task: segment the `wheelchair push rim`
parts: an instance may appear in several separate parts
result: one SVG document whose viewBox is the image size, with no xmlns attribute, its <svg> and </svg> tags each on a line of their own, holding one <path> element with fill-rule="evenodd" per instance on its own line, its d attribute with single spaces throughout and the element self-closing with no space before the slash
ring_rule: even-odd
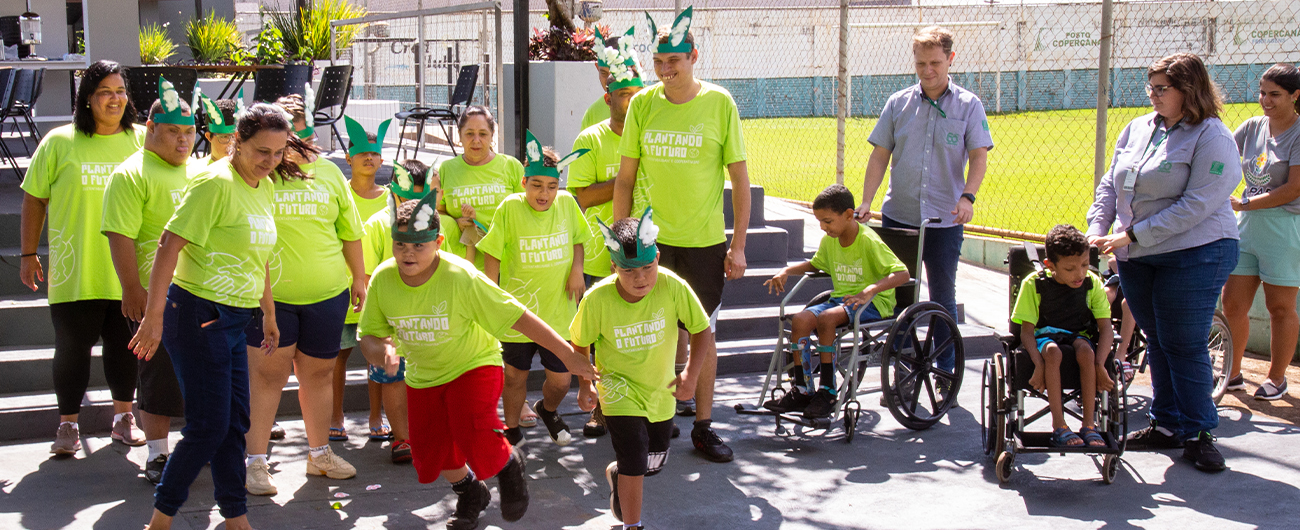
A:
<svg viewBox="0 0 1300 530">
<path fill-rule="evenodd" d="M 920 302 L 910 306 L 897 318 L 886 339 L 881 358 L 881 385 L 890 413 L 903 425 L 912 430 L 927 429 L 939 421 L 953 406 L 960 390 L 964 368 L 964 346 L 957 324 L 942 306 L 932 302 Z M 938 367 L 939 355 L 947 348 L 953 348 L 954 368 L 950 371 Z M 948 387 L 946 392 L 940 389 L 941 383 Z"/>
</svg>

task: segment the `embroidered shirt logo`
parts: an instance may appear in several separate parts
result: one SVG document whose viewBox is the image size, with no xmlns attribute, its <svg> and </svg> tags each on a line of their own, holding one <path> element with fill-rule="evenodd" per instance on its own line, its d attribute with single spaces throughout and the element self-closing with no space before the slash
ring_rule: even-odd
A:
<svg viewBox="0 0 1300 530">
<path fill-rule="evenodd" d="M 947 145 L 958 145 L 960 140 L 958 135 L 955 133 L 947 133 L 946 139 Z"/>
<path fill-rule="evenodd" d="M 1222 175 L 1224 170 L 1225 164 L 1222 162 L 1216 161 L 1211 164 L 1210 168 L 1209 173 L 1215 175 Z"/>
</svg>

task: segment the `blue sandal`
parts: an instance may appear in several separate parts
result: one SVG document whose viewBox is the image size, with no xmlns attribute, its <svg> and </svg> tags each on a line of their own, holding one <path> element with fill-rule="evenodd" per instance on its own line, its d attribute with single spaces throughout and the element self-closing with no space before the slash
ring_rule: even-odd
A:
<svg viewBox="0 0 1300 530">
<path fill-rule="evenodd" d="M 1100 433 L 1094 428 L 1082 428 L 1078 433 L 1088 447 L 1106 447 L 1107 443 Z"/>
<path fill-rule="evenodd" d="M 1084 445 L 1083 439 L 1077 434 L 1066 427 L 1054 429 L 1050 438 L 1050 442 L 1053 447 L 1080 447 Z M 1070 443 L 1077 440 L 1079 443 L 1075 444 Z"/>
</svg>

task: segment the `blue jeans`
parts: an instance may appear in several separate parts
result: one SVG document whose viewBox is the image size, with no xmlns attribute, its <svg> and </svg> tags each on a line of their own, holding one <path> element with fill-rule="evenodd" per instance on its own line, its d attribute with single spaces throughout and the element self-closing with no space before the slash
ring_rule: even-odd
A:
<svg viewBox="0 0 1300 530">
<path fill-rule="evenodd" d="M 1147 351 L 1153 391 L 1150 417 L 1160 425 L 1185 438 L 1218 427 L 1217 409 L 1211 397 L 1213 375 L 1207 341 L 1218 298 L 1223 286 L 1238 260 L 1238 240 L 1222 239 L 1202 246 L 1119 262 L 1120 282 L 1137 325 L 1144 331 L 1148 341 Z"/>
<path fill-rule="evenodd" d="M 210 462 L 215 497 L 222 516 L 227 520 L 247 513 L 245 482 L 245 435 L 248 431 L 250 390 L 244 330 L 253 315 L 253 309 L 230 307 L 198 297 L 173 284 L 169 287 L 163 323 L 163 344 L 170 355 L 185 402 L 185 426 L 180 440 L 169 458 L 155 494 L 155 508 L 167 516 L 174 516 L 187 499 L 190 486 L 204 466 Z"/>
<path fill-rule="evenodd" d="M 945 228 L 927 228 L 922 259 L 925 271 L 930 300 L 944 307 L 956 322 L 958 316 L 955 294 L 955 282 L 962 244 L 964 239 L 964 227 L 959 225 Z M 938 359 L 938 367 L 944 370 L 953 371 L 955 367 L 955 352 L 950 347 L 941 353 Z M 882 216 L 882 227 L 891 228 L 919 229 L 918 227 L 901 223 L 886 216 Z M 940 343 L 948 339 L 946 331 L 940 330 L 935 337 Z M 906 264 L 913 264 L 916 256 L 897 256 Z"/>
</svg>

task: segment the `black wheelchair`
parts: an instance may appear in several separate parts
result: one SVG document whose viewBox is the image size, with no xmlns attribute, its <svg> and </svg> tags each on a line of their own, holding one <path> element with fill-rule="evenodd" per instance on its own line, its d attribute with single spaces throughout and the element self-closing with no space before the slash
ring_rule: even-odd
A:
<svg viewBox="0 0 1300 530">
<path fill-rule="evenodd" d="M 1097 447 L 1085 445 L 1066 447 L 1051 446 L 1051 431 L 1028 431 L 1027 427 L 1050 414 L 1045 392 L 1036 390 L 1028 384 L 1033 372 L 1033 364 L 1029 354 L 1020 344 L 1020 325 L 1011 323 L 1010 335 L 1002 338 L 1008 354 L 997 353 L 983 366 L 981 396 L 981 435 L 985 454 L 995 458 L 995 471 L 999 481 L 1005 483 L 1010 479 L 1016 455 L 1026 453 L 1086 454 L 1103 456 L 1101 470 L 1103 483 L 1112 483 L 1119 469 L 1128 430 L 1126 407 L 1127 387 L 1119 377 L 1123 371 L 1121 362 L 1115 359 L 1114 351 L 1104 352 L 1109 356 L 1105 366 L 1109 375 L 1117 383 L 1113 391 L 1097 391 L 1094 422 L 1106 445 Z M 1043 246 L 1027 244 L 1012 248 L 1007 259 L 1010 271 L 1010 306 L 1013 310 L 1022 279 L 1043 269 L 1038 257 Z M 1065 394 L 1062 401 L 1066 415 L 1082 421 L 1082 413 L 1070 405 L 1081 399 L 1079 366 L 1074 360 L 1072 345 L 1058 344 L 1062 351 L 1061 386 Z M 1041 409 L 1031 411 L 1027 402 L 1030 398 L 1043 401 Z M 1095 268 L 1098 258 L 1094 247 L 1091 259 Z"/>
<path fill-rule="evenodd" d="M 836 329 L 834 366 L 818 366 L 815 370 L 836 369 L 840 375 L 835 406 L 830 417 L 809 419 L 797 413 L 779 413 L 762 408 L 764 396 L 776 400 L 786 391 L 786 372 L 800 363 L 800 356 L 791 347 L 790 326 L 793 315 L 805 308 L 822 303 L 831 297 L 831 291 L 822 292 L 796 311 L 790 311 L 791 302 L 808 279 L 827 276 L 823 273 L 805 275 L 789 290 L 781 302 L 778 336 L 762 389 L 755 404 L 739 404 L 734 407 L 738 414 L 774 416 L 778 436 L 786 433 L 783 421 L 813 429 L 828 430 L 837 422 L 843 422 L 846 443 L 852 442 L 861 407 L 858 397 L 863 378 L 870 363 L 879 362 L 881 388 L 886 406 L 901 424 L 913 430 L 927 429 L 942 419 L 956 402 L 964 370 L 964 348 L 957 322 L 940 304 L 918 300 L 919 278 L 923 271 L 922 259 L 926 227 L 940 219 L 924 219 L 918 230 L 872 227 L 894 254 L 904 259 L 912 279 L 896 290 L 896 307 L 894 317 L 872 322 L 861 322 L 864 306 L 851 313 L 852 323 Z M 945 350 L 951 350 L 955 358 L 953 370 L 939 368 L 938 359 Z"/>
</svg>

